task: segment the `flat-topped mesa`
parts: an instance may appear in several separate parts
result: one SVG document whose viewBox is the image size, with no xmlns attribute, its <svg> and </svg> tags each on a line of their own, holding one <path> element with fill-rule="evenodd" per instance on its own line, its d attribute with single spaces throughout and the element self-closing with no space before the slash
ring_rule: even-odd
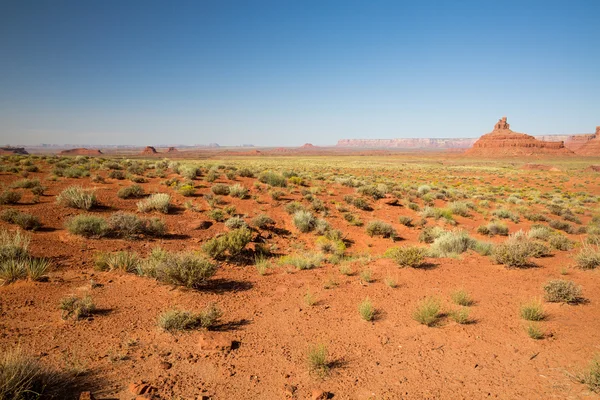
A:
<svg viewBox="0 0 600 400">
<path fill-rule="evenodd" d="M 152 146 L 146 146 L 141 153 L 142 154 L 157 154 L 157 153 L 156 149 Z"/>
<path fill-rule="evenodd" d="M 547 142 L 539 140 L 532 136 L 525 134 L 512 131 L 505 116 L 494 125 L 493 131 L 480 137 L 466 153 L 471 155 L 502 156 L 535 155 L 542 154 L 570 155 L 575 154 L 566 148 L 563 141 L 555 142 Z"/>
<path fill-rule="evenodd" d="M 61 151 L 59 154 L 62 155 L 78 155 L 91 156 L 95 156 L 102 155 L 103 154 L 101 150 L 96 149 L 80 148 L 72 148 L 74 149 L 69 149 Z"/>
<path fill-rule="evenodd" d="M 23 147 L 2 146 L 1 148 L 0 146 L 0 155 L 10 155 L 15 154 L 26 155 L 30 154 L 24 149 L 26 148 Z"/>
</svg>

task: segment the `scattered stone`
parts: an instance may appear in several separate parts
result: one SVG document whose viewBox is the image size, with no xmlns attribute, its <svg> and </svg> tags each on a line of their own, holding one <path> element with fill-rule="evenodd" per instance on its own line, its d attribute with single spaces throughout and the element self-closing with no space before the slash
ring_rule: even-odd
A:
<svg viewBox="0 0 600 400">
<path fill-rule="evenodd" d="M 228 352 L 232 349 L 233 341 L 227 339 L 221 336 L 209 333 L 208 333 L 201 336 L 199 340 L 199 346 L 201 350 L 206 351 L 219 351 Z"/>
<path fill-rule="evenodd" d="M 285 384 L 284 389 L 284 395 L 287 397 L 293 397 L 295 394 L 297 390 L 297 386 L 295 385 Z"/>
<path fill-rule="evenodd" d="M 160 364 L 160 367 L 165 370 L 172 368 L 172 363 L 166 361 L 162 361 Z"/>
<path fill-rule="evenodd" d="M 316 389 L 312 391 L 311 400 L 326 400 L 330 398 L 330 393 L 327 392 L 322 390 Z"/>
</svg>

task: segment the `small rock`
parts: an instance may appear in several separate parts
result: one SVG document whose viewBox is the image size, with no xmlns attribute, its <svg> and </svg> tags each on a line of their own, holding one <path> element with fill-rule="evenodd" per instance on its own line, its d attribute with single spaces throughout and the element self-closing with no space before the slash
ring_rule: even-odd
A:
<svg viewBox="0 0 600 400">
<path fill-rule="evenodd" d="M 208 351 L 222 351 L 227 352 L 232 349 L 233 341 L 232 341 L 220 336 L 212 334 L 205 334 L 200 337 L 199 342 L 199 346 L 201 350 Z"/>
<path fill-rule="evenodd" d="M 316 389 L 312 391 L 311 400 L 325 400 L 329 399 L 329 393 L 321 390 Z"/>
<path fill-rule="evenodd" d="M 287 397 L 292 397 L 294 396 L 297 389 L 297 386 L 288 384 L 285 384 L 284 389 L 284 395 Z"/>
<path fill-rule="evenodd" d="M 160 363 L 160 367 L 165 370 L 167 370 L 171 368 L 172 367 L 172 363 L 165 361 L 163 361 Z"/>
<path fill-rule="evenodd" d="M 85 391 L 80 393 L 79 400 L 95 400 L 94 396 L 93 395 L 90 391 Z"/>
<path fill-rule="evenodd" d="M 150 395 L 156 392 L 158 390 L 152 386 L 144 381 L 139 381 L 137 382 L 131 383 L 128 388 L 131 393 L 135 395 Z"/>
</svg>

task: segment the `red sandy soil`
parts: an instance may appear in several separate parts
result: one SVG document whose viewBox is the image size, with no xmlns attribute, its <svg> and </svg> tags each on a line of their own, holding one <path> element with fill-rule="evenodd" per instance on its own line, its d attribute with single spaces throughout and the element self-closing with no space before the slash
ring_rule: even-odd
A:
<svg viewBox="0 0 600 400">
<path fill-rule="evenodd" d="M 594 352 L 600 351 L 600 274 L 569 267 L 567 276 L 560 275 L 561 268 L 573 266 L 573 252 L 556 251 L 552 257 L 537 259 L 538 269 L 508 269 L 470 251 L 457 259 L 432 259 L 431 269 L 400 269 L 387 259 L 375 259 L 366 266 L 373 271 L 374 283 L 363 284 L 356 273 L 365 267 L 357 263 L 352 276 L 341 275 L 335 265 L 327 264 L 311 271 L 278 268 L 261 277 L 253 267 L 223 263 L 206 290 L 185 290 L 133 275 L 93 270 L 94 252 L 126 250 L 146 255 L 155 245 L 170 250 L 198 250 L 203 242 L 226 229 L 219 222 L 204 230 L 194 229 L 206 216 L 182 208 L 186 199 L 153 179 L 142 185 L 147 193 L 158 191 L 171 193 L 177 209 L 168 215 L 157 215 L 166 221 L 170 234 L 168 238 L 131 241 L 115 239 L 86 239 L 74 236 L 64 229 L 65 220 L 81 211 L 57 206 L 54 197 L 70 184 L 95 187 L 103 208 L 91 212 L 105 217 L 118 210 L 136 212 L 136 199 L 118 199 L 116 190 L 132 183 L 108 179 L 106 184 L 96 184 L 84 179 L 62 179 L 58 182 L 43 181 L 50 187 L 37 205 L 28 192 L 15 208 L 40 216 L 45 228 L 32 234 L 31 254 L 50 258 L 56 267 L 46 283 L 21 281 L 0 288 L 0 350 L 19 344 L 45 363 L 59 368 L 71 363 L 81 363 L 87 372 L 78 378 L 84 390 L 91 390 L 98 399 L 134 399 L 127 385 L 142 379 L 157 389 L 161 399 L 308 399 L 316 389 L 332 393 L 335 399 L 424 399 L 475 398 L 578 399 L 597 398 L 571 376 L 586 366 Z M 370 212 L 353 210 L 365 222 L 375 219 L 390 221 L 404 240 L 395 244 L 391 240 L 366 236 L 364 227 L 350 226 L 333 206 L 328 221 L 354 242 L 348 251 L 378 255 L 396 244 L 416 244 L 420 229 L 404 227 L 397 222 L 401 214 L 417 218 L 416 213 L 403 207 L 388 206 L 382 198 Z M 549 319 L 542 323 L 547 337 L 538 341 L 528 338 L 518 312 L 520 303 L 542 294 L 541 286 L 550 279 L 571 279 L 582 286 L 587 303 L 578 305 L 544 304 Z M 297 191 L 279 203 L 253 187 L 254 178 L 236 178 L 260 200 L 225 198 L 249 219 L 264 211 L 289 233 L 270 237 L 282 255 L 290 253 L 300 242 L 313 249 L 316 235 L 298 233 L 282 206 L 288 201 L 302 198 Z M 429 328 L 414 321 L 410 316 L 418 302 L 429 295 L 439 296 L 446 311 L 454 308 L 449 299 L 451 290 L 464 287 L 476 301 L 471 313 L 476 322 L 461 326 L 445 318 L 440 326 Z M 223 323 L 217 330 L 171 334 L 160 331 L 155 324 L 158 314 L 173 307 L 197 311 L 215 301 L 224 312 Z M 101 311 L 90 319 L 77 322 L 62 321 L 56 304 L 66 295 L 90 292 Z M 324 380 L 309 374 L 306 364 L 307 349 L 314 343 L 326 343 L 335 366 Z M 598 185 L 585 183 L 589 175 L 572 176 L 563 189 L 600 194 Z M 374 322 L 361 321 L 356 308 L 367 295 L 381 313 Z M 204 351 L 199 345 L 202 336 L 236 344 L 231 351 Z M 479 213 L 472 219 L 457 217 L 460 226 L 476 238 L 488 240 L 474 231 L 485 221 Z M 335 195 L 319 195 L 327 204 L 355 191 L 337 184 L 331 187 Z M 480 175 L 493 185 L 519 185 L 481 170 Z M 319 299 L 315 307 L 306 306 L 302 300 L 308 289 Z M 532 226 L 526 219 L 518 225 L 507 221 L 511 232 Z M 0 172 L 0 182 L 7 184 L 21 177 Z M 455 170 L 456 185 L 474 172 Z M 395 277 L 399 285 L 395 290 L 384 284 L 385 276 Z M 52 166 L 30 175 L 44 180 Z M 210 185 L 198 180 L 200 194 L 208 193 Z M 198 197 L 193 202 L 206 211 L 208 205 Z M 324 283 L 332 279 L 338 284 L 325 290 Z M 547 171 L 534 171 L 541 177 L 551 176 Z M 584 235 L 568 235 L 579 243 Z M 91 279 L 101 285 L 91 289 Z M 14 229 L 1 221 L 2 228 Z M 491 238 L 495 243 L 505 238 Z M 544 192 L 553 188 L 539 187 Z"/>
<path fill-rule="evenodd" d="M 539 170 L 552 171 L 556 172 L 561 170 L 551 165 L 539 164 L 527 163 L 522 166 L 521 169 L 532 170 Z"/>
<path fill-rule="evenodd" d="M 91 156 L 95 156 L 102 155 L 103 154 L 101 150 L 96 149 L 80 148 L 73 148 L 75 149 L 70 149 L 61 151 L 59 154 L 62 155 L 78 155 Z"/>
</svg>

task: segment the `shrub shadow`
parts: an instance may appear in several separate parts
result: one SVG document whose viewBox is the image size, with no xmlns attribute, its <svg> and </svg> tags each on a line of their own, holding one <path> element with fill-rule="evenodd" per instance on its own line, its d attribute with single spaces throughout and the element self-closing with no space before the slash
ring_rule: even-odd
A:
<svg viewBox="0 0 600 400">
<path fill-rule="evenodd" d="M 215 279 L 208 282 L 206 286 L 201 289 L 202 292 L 206 292 L 220 294 L 230 292 L 245 291 L 250 290 L 254 285 L 250 282 L 244 281 L 240 281 L 224 279 Z"/>
</svg>

